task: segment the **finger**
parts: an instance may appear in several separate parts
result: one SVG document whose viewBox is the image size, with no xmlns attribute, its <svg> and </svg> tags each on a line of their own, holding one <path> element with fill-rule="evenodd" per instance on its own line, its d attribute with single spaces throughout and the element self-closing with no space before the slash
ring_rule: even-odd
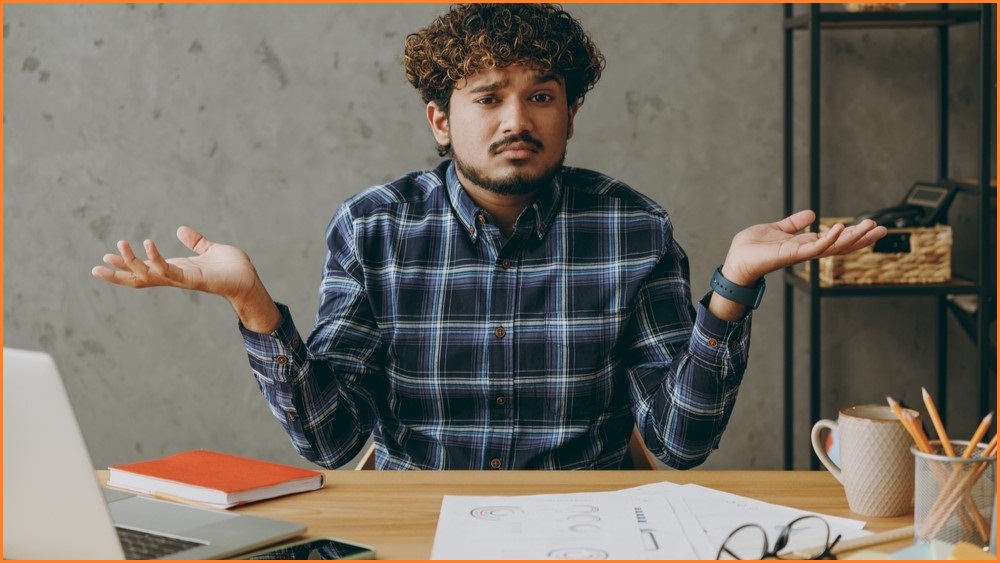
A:
<svg viewBox="0 0 1000 563">
<path fill-rule="evenodd" d="M 127 270 L 127 267 L 124 262 L 120 255 L 111 253 L 104 255 L 103 260 L 104 263 L 114 267 L 121 270 Z"/>
<path fill-rule="evenodd" d="M 846 228 L 842 225 L 835 225 L 826 234 L 831 243 L 823 252 L 824 257 L 848 252 L 864 235 L 864 231 L 854 228 Z"/>
<path fill-rule="evenodd" d="M 95 266 L 91 272 L 93 276 L 106 281 L 113 281 L 113 271 L 108 268 L 104 266 Z"/>
<path fill-rule="evenodd" d="M 864 234 L 864 236 L 857 241 L 847 250 L 843 253 L 853 252 L 872 245 L 886 235 L 887 231 L 886 227 L 879 226 Z"/>
<path fill-rule="evenodd" d="M 177 231 L 177 237 L 186 247 L 199 254 L 203 254 L 209 250 L 215 243 L 206 238 L 199 232 L 187 226 L 180 226 Z"/>
<path fill-rule="evenodd" d="M 97 266 L 92 269 L 92 275 L 113 284 L 136 288 L 144 287 L 140 279 L 135 273 L 128 270 L 112 270 L 103 266 Z"/>
<path fill-rule="evenodd" d="M 871 221 L 865 221 L 860 224 L 850 227 L 844 228 L 834 244 L 826 250 L 825 255 L 829 256 L 841 254 L 846 254 L 870 245 L 883 236 L 885 229 L 877 227 L 875 223 Z"/>
<path fill-rule="evenodd" d="M 121 256 L 127 269 L 136 274 L 143 275 L 148 272 L 148 268 L 145 263 L 137 258 L 131 246 L 127 241 L 122 240 L 118 242 L 118 248 Z"/>
<path fill-rule="evenodd" d="M 169 270 L 169 266 L 162 256 L 153 242 L 147 239 L 144 243 L 144 247 L 148 258 L 148 264 L 150 271 L 162 277 L 167 277 Z"/>
<path fill-rule="evenodd" d="M 794 252 L 794 260 L 797 262 L 824 257 L 830 253 L 830 249 L 834 246 L 838 239 L 841 230 L 835 230 L 832 234 L 828 232 L 823 233 L 807 232 L 796 235 L 793 240 L 797 245 Z"/>
</svg>

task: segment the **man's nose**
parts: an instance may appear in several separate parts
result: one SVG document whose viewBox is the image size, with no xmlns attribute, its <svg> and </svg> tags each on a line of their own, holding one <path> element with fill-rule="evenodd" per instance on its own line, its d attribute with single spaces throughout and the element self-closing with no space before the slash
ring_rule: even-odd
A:
<svg viewBox="0 0 1000 563">
<path fill-rule="evenodd" d="M 533 129 L 533 123 L 531 117 L 529 104 L 522 100 L 514 100 L 508 102 L 504 108 L 502 125 L 504 134 L 519 134 Z"/>
</svg>

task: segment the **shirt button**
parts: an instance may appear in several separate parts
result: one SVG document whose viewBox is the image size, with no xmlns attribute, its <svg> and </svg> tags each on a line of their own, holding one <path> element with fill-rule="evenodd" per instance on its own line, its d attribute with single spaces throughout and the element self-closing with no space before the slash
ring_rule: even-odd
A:
<svg viewBox="0 0 1000 563">
<path fill-rule="evenodd" d="M 501 264 L 503 269 L 507 270 L 508 269 L 512 266 L 512 262 L 513 261 L 508 258 L 504 258 L 506 259 L 503 259 Z"/>
<path fill-rule="evenodd" d="M 480 214 L 478 215 L 477 216 L 477 220 L 481 225 L 486 223 L 486 219 L 484 215 Z"/>
<path fill-rule="evenodd" d="M 293 337 L 290 343 L 293 348 L 298 347 L 300 343 L 300 341 L 298 337 Z"/>
<path fill-rule="evenodd" d="M 474 234 L 475 232 L 475 227 L 474 225 L 470 225 L 468 228 L 468 232 L 471 234 Z"/>
<path fill-rule="evenodd" d="M 494 469 L 500 469 L 502 463 L 500 459 L 498 458 L 493 458 L 490 463 L 490 466 Z"/>
<path fill-rule="evenodd" d="M 286 412 L 285 417 L 286 415 L 286 420 L 290 422 L 294 422 L 296 419 L 296 415 L 294 412 L 288 411 L 290 412 Z"/>
<path fill-rule="evenodd" d="M 276 358 L 277 363 L 281 365 L 285 365 L 288 361 L 287 357 L 285 355 L 281 355 Z"/>
<path fill-rule="evenodd" d="M 498 338 L 503 338 L 506 334 L 506 330 L 501 326 L 502 327 L 497 327 L 495 330 L 495 336 Z"/>
<path fill-rule="evenodd" d="M 715 348 L 718 344 L 718 343 L 717 339 L 713 338 L 709 338 L 707 341 L 707 346 Z"/>
<path fill-rule="evenodd" d="M 505 405 L 507 401 L 506 397 L 502 395 L 498 395 L 495 400 L 496 404 L 500 406 L 504 406 Z"/>
</svg>

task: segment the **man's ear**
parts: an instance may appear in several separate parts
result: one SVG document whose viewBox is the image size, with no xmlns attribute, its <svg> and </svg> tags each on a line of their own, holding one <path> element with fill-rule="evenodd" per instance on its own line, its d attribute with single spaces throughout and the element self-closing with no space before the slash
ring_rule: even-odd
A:
<svg viewBox="0 0 1000 563">
<path fill-rule="evenodd" d="M 433 134 L 438 145 L 445 147 L 449 146 L 451 142 L 450 135 L 450 126 L 447 113 L 434 101 L 427 103 L 426 110 L 426 115 Z"/>
<path fill-rule="evenodd" d="M 568 106 L 568 116 L 567 135 L 567 139 L 573 138 L 574 130 L 574 118 L 582 103 L 583 102 L 577 101 Z"/>
</svg>

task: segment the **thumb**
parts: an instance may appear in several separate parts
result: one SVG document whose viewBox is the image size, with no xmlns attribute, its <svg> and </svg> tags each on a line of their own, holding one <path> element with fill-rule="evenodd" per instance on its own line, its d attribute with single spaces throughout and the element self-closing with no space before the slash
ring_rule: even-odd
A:
<svg viewBox="0 0 1000 563">
<path fill-rule="evenodd" d="M 815 219 L 815 213 L 811 210 L 806 209 L 793 214 L 779 221 L 775 224 L 779 229 L 789 234 L 795 234 L 809 227 Z"/>
<path fill-rule="evenodd" d="M 187 226 L 180 226 L 177 231 L 176 236 L 186 247 L 200 255 L 208 251 L 215 243 L 207 239 L 199 232 Z"/>
</svg>

